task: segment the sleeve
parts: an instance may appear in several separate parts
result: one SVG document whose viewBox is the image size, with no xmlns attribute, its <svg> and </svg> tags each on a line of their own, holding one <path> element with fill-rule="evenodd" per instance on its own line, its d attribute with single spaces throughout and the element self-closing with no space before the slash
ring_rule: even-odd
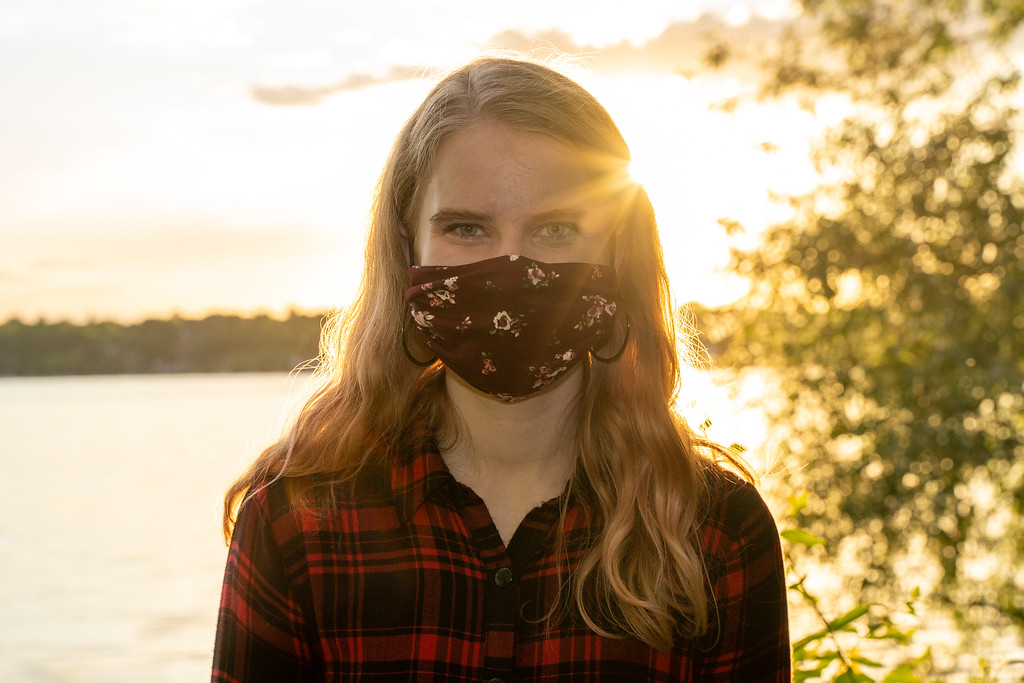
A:
<svg viewBox="0 0 1024 683">
<path fill-rule="evenodd" d="M 281 544 L 273 533 L 274 529 L 266 504 L 266 488 L 242 505 L 233 533 L 226 564 L 218 618 L 211 680 L 215 683 L 243 683 L 309 681 L 313 676 L 312 647 L 306 635 L 306 622 L 302 608 L 289 581 Z"/>
<path fill-rule="evenodd" d="M 771 513 L 754 487 L 745 482 L 737 482 L 735 488 L 727 488 L 721 502 L 723 510 L 719 529 L 709 528 L 706 538 L 706 550 L 712 557 L 708 569 L 712 585 L 711 622 L 705 639 L 706 655 L 703 659 L 700 680 L 751 682 L 790 682 L 792 672 L 785 573 L 779 535 Z"/>
</svg>

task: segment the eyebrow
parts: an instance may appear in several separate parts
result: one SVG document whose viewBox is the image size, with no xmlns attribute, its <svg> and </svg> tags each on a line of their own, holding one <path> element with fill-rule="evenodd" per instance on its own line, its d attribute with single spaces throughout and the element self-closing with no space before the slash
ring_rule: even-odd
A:
<svg viewBox="0 0 1024 683">
<path fill-rule="evenodd" d="M 456 209 L 441 209 L 428 219 L 431 224 L 459 221 L 488 222 L 494 219 L 491 214 Z M 584 213 L 580 210 L 564 209 L 554 209 L 530 217 L 530 222 L 539 223 L 554 220 L 578 219 Z"/>
<path fill-rule="evenodd" d="M 450 209 L 442 209 L 431 216 L 428 220 L 432 224 L 456 221 L 463 221 L 486 222 L 491 220 L 492 216 L 488 214 L 464 210 Z"/>
</svg>

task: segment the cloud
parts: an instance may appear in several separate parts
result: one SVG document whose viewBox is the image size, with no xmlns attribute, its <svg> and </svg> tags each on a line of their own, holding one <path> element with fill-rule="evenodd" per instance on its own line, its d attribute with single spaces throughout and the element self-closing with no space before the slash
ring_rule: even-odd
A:
<svg viewBox="0 0 1024 683">
<path fill-rule="evenodd" d="M 706 58 L 710 50 L 725 48 L 731 58 L 723 67 L 730 71 L 749 71 L 760 62 L 768 46 L 776 39 L 787 24 L 787 20 L 772 20 L 754 16 L 741 25 L 729 24 L 710 14 L 705 14 L 695 20 L 669 24 L 661 34 L 639 45 L 624 41 L 601 48 L 576 43 L 568 33 L 556 30 L 535 34 L 527 34 L 517 31 L 507 31 L 493 37 L 486 45 L 491 48 L 528 52 L 551 50 L 554 54 L 579 55 L 596 69 L 606 72 L 641 71 L 654 71 L 690 74 L 709 69 Z"/>
<path fill-rule="evenodd" d="M 263 104 L 275 106 L 307 106 L 317 104 L 326 97 L 339 92 L 360 90 L 374 86 L 398 81 L 409 80 L 420 77 L 428 70 L 423 67 L 394 66 L 382 74 L 356 73 L 339 82 L 325 86 L 315 87 L 292 85 L 273 86 L 269 85 L 258 85 L 251 88 L 250 93 L 255 100 Z"/>
<path fill-rule="evenodd" d="M 730 24 L 710 14 L 704 14 L 695 20 L 670 23 L 661 34 L 641 44 L 624 41 L 600 48 L 576 42 L 569 33 L 556 29 L 538 32 L 509 30 L 494 35 L 479 46 L 484 53 L 505 51 L 550 56 L 578 57 L 598 70 L 607 73 L 638 71 L 680 73 L 689 76 L 709 69 L 708 53 L 729 57 L 719 68 L 719 73 L 751 76 L 768 48 L 788 23 L 787 19 L 766 19 L 755 15 L 740 25 Z M 384 73 L 355 73 L 339 82 L 322 86 L 282 85 L 259 85 L 251 88 L 251 97 L 263 104 L 278 106 L 312 106 L 334 93 L 357 90 L 392 82 L 417 78 L 436 71 L 432 66 L 393 66 Z"/>
</svg>

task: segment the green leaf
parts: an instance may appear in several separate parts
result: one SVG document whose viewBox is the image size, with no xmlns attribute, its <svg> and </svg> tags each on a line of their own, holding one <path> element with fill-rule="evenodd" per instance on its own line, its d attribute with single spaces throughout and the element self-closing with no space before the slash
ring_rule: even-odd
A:
<svg viewBox="0 0 1024 683">
<path fill-rule="evenodd" d="M 880 667 L 885 666 L 881 663 L 862 656 L 854 656 L 850 658 L 852 661 L 865 666 L 876 667 Z"/>
<path fill-rule="evenodd" d="M 805 637 L 795 642 L 793 645 L 794 650 L 802 649 L 811 643 L 824 638 L 829 634 L 829 630 L 821 630 Z"/>
<path fill-rule="evenodd" d="M 852 622 L 868 613 L 869 609 L 869 605 L 859 605 L 842 616 L 828 622 L 828 628 L 833 631 L 841 629 L 845 627 Z"/>
<path fill-rule="evenodd" d="M 817 545 L 828 545 L 824 540 L 803 530 L 797 529 L 791 529 L 780 532 L 781 537 L 792 544 L 803 545 L 809 547 Z"/>
<path fill-rule="evenodd" d="M 882 683 L 922 683 L 921 679 L 914 674 L 912 666 L 908 664 L 901 664 L 888 673 L 882 680 Z"/>
<path fill-rule="evenodd" d="M 926 648 L 924 653 L 913 661 L 913 665 L 919 665 L 931 660 L 932 656 L 932 651 L 930 646 Z"/>
<path fill-rule="evenodd" d="M 873 683 L 873 679 L 866 675 L 855 671 L 851 669 L 848 669 L 835 678 L 835 683 Z"/>
<path fill-rule="evenodd" d="M 913 628 L 901 629 L 894 624 L 888 616 L 884 616 L 882 623 L 871 625 L 868 631 L 867 638 L 874 640 L 889 640 L 894 641 L 902 645 L 908 645 L 915 631 Z"/>
<path fill-rule="evenodd" d="M 808 500 L 808 493 L 805 490 L 798 495 L 790 495 L 788 501 L 790 504 L 790 510 L 789 515 L 795 517 L 806 508 Z"/>
<path fill-rule="evenodd" d="M 794 681 L 798 683 L 802 681 L 820 678 L 822 674 L 827 667 L 827 665 L 822 666 L 817 668 L 805 670 L 798 670 L 793 672 Z"/>
</svg>

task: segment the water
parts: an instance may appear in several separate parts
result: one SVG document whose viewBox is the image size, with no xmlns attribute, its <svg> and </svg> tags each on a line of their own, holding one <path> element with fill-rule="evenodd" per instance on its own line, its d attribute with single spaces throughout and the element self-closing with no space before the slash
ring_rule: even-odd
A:
<svg viewBox="0 0 1024 683">
<path fill-rule="evenodd" d="M 306 382 L 279 374 L 62 378 L 0 378 L 0 510 L 0 680 L 10 683 L 154 681 L 208 681 L 221 579 L 226 552 L 219 525 L 222 492 L 237 473 L 277 433 L 289 396 Z"/>
<path fill-rule="evenodd" d="M 307 378 L 290 379 L 284 374 L 207 375 L 0 379 L 0 638 L 0 683 L 112 683 L 140 681 L 173 683 L 208 680 L 225 550 L 220 531 L 221 499 L 224 489 L 257 452 L 278 434 L 286 412 L 307 387 Z M 732 437 L 749 445 L 761 437 L 757 416 L 746 414 L 739 420 L 750 432 L 726 421 L 726 408 L 707 404 L 694 408 L 693 425 L 710 413 L 723 439 Z M 957 635 L 943 628 L 921 634 L 939 650 L 955 650 Z M 997 662 L 1021 652 L 1019 641 L 998 646 Z M 1010 666 L 996 680 L 1019 680 L 1023 666 Z M 794 613 L 797 636 L 818 627 L 799 627 L 799 613 Z M 977 656 L 965 659 L 964 666 L 975 666 Z M 967 680 L 963 673 L 947 680 Z"/>
</svg>

